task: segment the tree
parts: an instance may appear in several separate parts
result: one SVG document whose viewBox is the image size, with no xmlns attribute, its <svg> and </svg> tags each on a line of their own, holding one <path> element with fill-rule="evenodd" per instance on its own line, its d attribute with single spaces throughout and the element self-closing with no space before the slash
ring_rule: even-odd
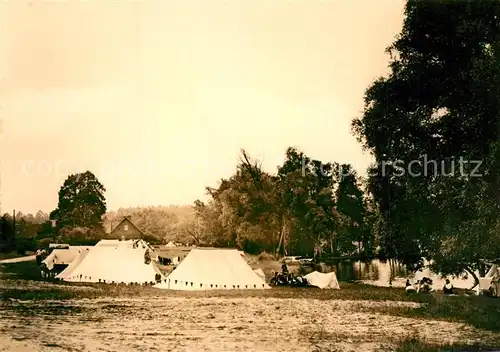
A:
<svg viewBox="0 0 500 352">
<path fill-rule="evenodd" d="M 67 177 L 59 191 L 59 200 L 57 208 L 50 213 L 50 220 L 56 220 L 57 228 L 59 230 L 65 227 L 99 228 L 102 228 L 102 218 L 106 211 L 106 203 L 104 195 L 105 190 L 104 186 L 100 183 L 93 173 L 87 171 L 84 173 L 74 174 Z"/>
<path fill-rule="evenodd" d="M 363 193 L 358 184 L 358 179 L 355 171 L 350 164 L 343 164 L 337 167 L 339 171 L 339 177 L 338 186 L 336 192 L 336 201 L 337 209 L 342 216 L 346 219 L 342 230 L 344 249 L 345 252 L 352 252 L 353 242 L 358 242 L 358 247 L 364 242 L 368 242 L 368 239 L 363 238 L 366 234 L 364 230 L 365 209 L 364 202 Z"/>
<path fill-rule="evenodd" d="M 0 250 L 7 252 L 12 248 L 15 242 L 15 235 L 12 216 L 6 213 L 0 219 Z"/>
<path fill-rule="evenodd" d="M 40 210 L 38 210 L 35 216 L 35 218 L 36 222 L 40 224 L 44 223 L 44 222 L 49 220 L 49 215 Z"/>
<path fill-rule="evenodd" d="M 380 223 L 381 245 L 385 255 L 402 261 L 411 266 L 420 266 L 422 257 L 433 260 L 435 269 L 444 274 L 456 274 L 466 270 L 470 272 L 479 267 L 480 260 L 489 256 L 499 248 L 499 239 L 494 230 L 498 225 L 500 183 L 498 165 L 498 147 L 500 122 L 500 3 L 496 1 L 473 1 L 437 2 L 409 0 L 404 11 L 406 16 L 401 34 L 387 50 L 391 56 L 390 75 L 374 82 L 366 92 L 364 115 L 353 121 L 354 132 L 365 147 L 375 156 L 376 164 L 370 169 L 369 188 L 378 206 L 382 219 Z M 482 177 L 473 177 L 471 163 L 465 168 L 465 174 L 458 175 L 458 161 L 461 157 L 467 160 L 482 160 Z M 410 171 L 411 161 L 421 161 L 420 167 Z"/>
</svg>

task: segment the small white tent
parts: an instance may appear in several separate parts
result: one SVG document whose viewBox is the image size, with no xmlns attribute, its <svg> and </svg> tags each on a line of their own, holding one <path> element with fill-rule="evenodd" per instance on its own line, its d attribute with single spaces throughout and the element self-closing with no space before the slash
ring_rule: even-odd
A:
<svg viewBox="0 0 500 352">
<path fill-rule="evenodd" d="M 150 259 L 152 255 L 152 249 L 148 244 L 141 240 L 129 240 L 125 241 L 111 240 L 102 240 L 82 258 L 79 264 L 73 268 L 71 272 L 64 275 L 63 280 L 75 282 L 93 282 L 116 283 L 135 283 L 139 284 L 155 282 L 155 275 L 161 273 L 153 260 L 146 261 L 146 252 L 150 253 Z"/>
<path fill-rule="evenodd" d="M 322 273 L 315 271 L 305 276 L 305 277 L 310 285 L 318 287 L 322 289 L 340 289 L 335 272 L 326 273 Z"/>
<path fill-rule="evenodd" d="M 494 263 L 489 270 L 483 278 L 479 278 L 479 290 L 485 291 L 489 291 L 496 297 L 500 296 L 500 267 Z"/>
<path fill-rule="evenodd" d="M 172 241 L 169 242 L 169 243 L 164 246 L 167 248 L 173 248 L 177 247 L 175 243 Z"/>
<path fill-rule="evenodd" d="M 186 290 L 249 289 L 268 289 L 271 287 L 256 273 L 251 268 L 236 249 L 193 249 L 172 273 L 161 283 L 154 286 L 163 289 Z"/>
</svg>

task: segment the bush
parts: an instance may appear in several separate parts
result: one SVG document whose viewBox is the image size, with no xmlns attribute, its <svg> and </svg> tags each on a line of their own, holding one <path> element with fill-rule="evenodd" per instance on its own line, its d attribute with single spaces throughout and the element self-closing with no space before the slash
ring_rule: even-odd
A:
<svg viewBox="0 0 500 352">
<path fill-rule="evenodd" d="M 273 260 L 275 259 L 273 255 L 268 253 L 264 251 L 258 255 L 258 260 L 261 261 L 266 261 Z"/>
<path fill-rule="evenodd" d="M 36 245 L 34 239 L 35 238 L 25 237 L 17 237 L 16 240 L 15 246 L 17 253 L 21 255 L 25 255 L 27 251 L 31 251 L 35 250 Z"/>
<path fill-rule="evenodd" d="M 146 242 L 147 242 L 152 245 L 160 245 L 164 243 L 163 239 L 155 237 L 156 236 L 149 235 L 145 235 L 141 238 Z"/>
</svg>

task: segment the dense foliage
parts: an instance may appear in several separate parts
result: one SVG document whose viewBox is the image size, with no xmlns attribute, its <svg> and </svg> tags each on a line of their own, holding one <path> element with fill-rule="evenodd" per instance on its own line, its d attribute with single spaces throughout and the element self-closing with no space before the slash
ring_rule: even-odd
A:
<svg viewBox="0 0 500 352">
<path fill-rule="evenodd" d="M 71 228 L 80 227 L 92 229 L 102 228 L 102 216 L 106 213 L 105 189 L 93 173 L 86 171 L 84 173 L 69 175 L 61 187 L 58 194 L 58 206 L 50 215 L 50 219 L 56 221 L 56 226 L 58 230 L 67 227 Z"/>
<path fill-rule="evenodd" d="M 500 203 L 499 155 L 500 101 L 500 1 L 419 1 L 409 0 L 407 4 L 402 32 L 388 50 L 391 56 L 391 75 L 379 79 L 366 90 L 364 115 L 353 122 L 354 131 L 367 150 L 372 152 L 376 160 L 369 181 L 369 189 L 373 194 L 381 216 L 382 248 L 387 256 L 401 260 L 410 265 L 419 265 L 423 257 L 432 260 L 437 271 L 447 274 L 455 274 L 480 268 L 480 260 L 494 257 L 500 253 L 499 209 Z"/>
<path fill-rule="evenodd" d="M 227 179 L 222 179 L 218 188 L 206 188 L 211 198 L 207 204 L 200 201 L 195 202 L 196 214 L 199 222 L 194 230 L 198 242 L 213 245 L 238 247 L 252 253 L 263 251 L 285 254 L 304 255 L 325 252 L 336 255 L 351 254 L 357 250 L 369 250 L 374 243 L 372 229 L 368 227 L 368 214 L 364 197 L 359 185 L 360 181 L 350 166 L 313 160 L 294 148 L 288 148 L 283 165 L 279 166 L 277 174 L 272 175 L 263 171 L 259 163 L 252 160 L 243 150 L 241 160 L 234 175 Z M 363 245 L 357 245 L 353 243 L 362 241 Z"/>
</svg>

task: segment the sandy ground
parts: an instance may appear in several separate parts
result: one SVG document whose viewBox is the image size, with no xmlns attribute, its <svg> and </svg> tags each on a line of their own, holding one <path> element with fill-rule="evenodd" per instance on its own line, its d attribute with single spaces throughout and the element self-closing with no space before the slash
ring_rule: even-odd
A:
<svg viewBox="0 0 500 352">
<path fill-rule="evenodd" d="M 6 300 L 1 304 L 0 335 L 0 351 L 232 351 L 371 351 L 388 350 L 385 344 L 408 335 L 418 336 L 430 342 L 444 343 L 449 342 L 473 343 L 480 340 L 484 343 L 499 341 L 499 335 L 474 329 L 468 325 L 397 317 L 362 312 L 364 308 L 375 305 L 402 305 L 415 306 L 415 303 L 355 301 L 335 301 L 296 299 L 256 298 L 190 298 L 184 297 L 158 298 L 151 297 L 138 299 L 103 299 L 62 301 L 16 301 Z"/>
</svg>

